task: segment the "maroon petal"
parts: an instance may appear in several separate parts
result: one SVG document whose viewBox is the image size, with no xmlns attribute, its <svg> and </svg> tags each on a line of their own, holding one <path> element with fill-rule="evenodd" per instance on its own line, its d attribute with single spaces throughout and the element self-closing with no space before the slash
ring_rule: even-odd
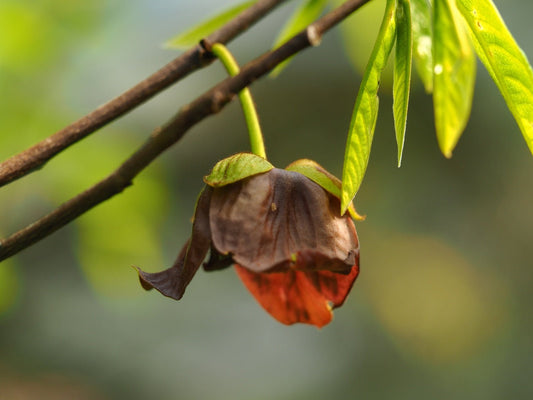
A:
<svg viewBox="0 0 533 400">
<path fill-rule="evenodd" d="M 248 178 L 230 185 L 214 189 L 210 207 L 210 222 L 214 247 L 222 254 L 230 254 L 236 263 L 256 272 L 285 269 L 290 266 L 301 269 L 324 269 L 349 273 L 359 252 L 358 240 L 353 222 L 348 215 L 340 216 L 339 200 L 302 174 L 296 172 L 277 169 L 273 169 L 269 172 Z"/>
<path fill-rule="evenodd" d="M 209 206 L 212 190 L 209 186 L 206 186 L 199 197 L 196 207 L 191 237 L 182 249 L 173 266 L 166 270 L 156 273 L 150 273 L 144 272 L 136 267 L 138 271 L 141 284 L 145 290 L 149 290 L 154 288 L 164 295 L 171 298 L 178 300 L 183 296 L 185 289 L 192 279 L 205 257 L 211 245 L 209 221 Z"/>
<path fill-rule="evenodd" d="M 345 275 L 328 271 L 309 271 L 289 270 L 284 272 L 256 273 L 235 264 L 236 270 L 241 280 L 263 308 L 279 321 L 288 325 L 296 323 L 306 323 L 321 327 L 329 323 L 332 319 L 332 309 L 341 305 L 348 294 L 358 274 L 358 267 L 354 266 L 349 274 Z"/>
<path fill-rule="evenodd" d="M 226 255 L 218 253 L 218 251 L 211 245 L 210 255 L 207 262 L 206 261 L 203 265 L 204 270 L 208 272 L 215 271 L 227 268 L 234 264 L 234 262 L 230 254 L 226 254 Z"/>
</svg>

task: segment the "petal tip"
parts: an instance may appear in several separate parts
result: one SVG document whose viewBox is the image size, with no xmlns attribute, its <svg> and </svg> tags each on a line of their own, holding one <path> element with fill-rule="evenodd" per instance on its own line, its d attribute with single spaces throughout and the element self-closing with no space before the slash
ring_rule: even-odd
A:
<svg viewBox="0 0 533 400">
<path fill-rule="evenodd" d="M 165 296 L 179 301 L 183 296 L 186 285 L 183 280 L 179 269 L 175 267 L 175 266 L 160 272 L 153 273 L 143 272 L 139 267 L 134 266 L 138 273 L 140 283 L 144 290 L 148 290 L 155 289 Z"/>
<path fill-rule="evenodd" d="M 145 272 L 143 271 L 138 267 L 134 265 L 132 265 L 132 269 L 133 267 L 137 272 L 140 284 L 141 284 L 142 288 L 148 291 L 153 289 L 154 287 L 153 285 L 149 283 L 149 281 L 145 279 Z"/>
</svg>

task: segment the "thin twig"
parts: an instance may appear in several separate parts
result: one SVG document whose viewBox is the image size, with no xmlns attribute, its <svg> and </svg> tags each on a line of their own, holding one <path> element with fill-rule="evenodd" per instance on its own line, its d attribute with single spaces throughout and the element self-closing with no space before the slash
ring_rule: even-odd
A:
<svg viewBox="0 0 533 400">
<path fill-rule="evenodd" d="M 370 0 L 348 0 L 341 6 L 321 18 L 277 49 L 266 53 L 243 67 L 238 75 L 226 79 L 184 107 L 167 123 L 153 132 L 145 143 L 113 173 L 92 187 L 66 202 L 49 214 L 4 240 L 0 244 L 0 261 L 15 254 L 52 233 L 100 203 L 121 192 L 132 183 L 133 178 L 138 174 L 165 150 L 182 138 L 188 129 L 208 116 L 217 113 L 234 98 L 236 94 L 255 80 L 269 72 L 278 64 L 307 47 L 318 44 L 323 34 Z"/>
<path fill-rule="evenodd" d="M 24 176 L 31 172 L 41 168 L 48 161 L 60 152 L 80 140 L 140 105 L 171 85 L 197 70 L 211 63 L 215 57 L 206 53 L 201 46 L 197 45 L 175 59 L 150 76 L 127 91 L 68 126 L 24 151 L 9 158 L 0 164 L 0 187 Z M 272 9 L 287 0 L 260 0 L 240 14 L 207 38 L 212 43 L 227 43 L 269 13 Z"/>
</svg>

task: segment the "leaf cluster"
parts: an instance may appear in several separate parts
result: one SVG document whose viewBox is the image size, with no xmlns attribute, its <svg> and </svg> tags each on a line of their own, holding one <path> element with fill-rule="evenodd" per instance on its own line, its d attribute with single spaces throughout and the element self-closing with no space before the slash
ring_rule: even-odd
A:
<svg viewBox="0 0 533 400">
<path fill-rule="evenodd" d="M 345 212 L 361 185 L 369 160 L 379 107 L 378 93 L 384 69 L 393 52 L 393 112 L 399 167 L 402 160 L 406 131 L 412 68 L 412 63 L 428 94 L 432 94 L 436 135 L 439 146 L 444 156 L 450 158 L 470 118 L 476 74 L 476 54 L 485 66 L 498 87 L 523 134 L 527 144 L 533 154 L 533 73 L 526 57 L 516 43 L 495 6 L 492 0 L 387 0 L 380 28 L 357 94 L 349 128 L 345 151 L 342 182 L 342 212 Z M 339 4 L 334 0 L 302 0 L 281 31 L 274 43 L 274 48 L 279 46 L 312 23 L 330 3 Z M 169 41 L 168 46 L 185 48 L 193 44 L 207 34 L 255 2 L 246 2 L 227 10 Z M 290 63 L 288 59 L 273 70 L 272 75 L 276 76 Z"/>
</svg>

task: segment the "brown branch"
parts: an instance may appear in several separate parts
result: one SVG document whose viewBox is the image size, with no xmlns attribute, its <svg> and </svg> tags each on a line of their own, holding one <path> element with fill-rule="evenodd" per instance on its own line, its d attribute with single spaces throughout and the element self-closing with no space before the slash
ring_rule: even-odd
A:
<svg viewBox="0 0 533 400">
<path fill-rule="evenodd" d="M 0 187 L 1 187 L 38 169 L 61 151 L 135 108 L 176 82 L 182 79 L 191 73 L 211 63 L 214 58 L 203 50 L 201 46 L 197 45 L 181 55 L 144 80 L 127 91 L 68 126 L 24 151 L 9 158 L 0 164 Z M 273 8 L 287 0 L 260 0 L 240 14 L 207 38 L 212 43 L 226 43 L 249 28 L 253 24 L 269 13 Z"/>
<path fill-rule="evenodd" d="M 182 138 L 188 129 L 205 118 L 220 111 L 237 93 L 257 79 L 272 70 L 276 65 L 309 46 L 318 45 L 323 34 L 370 0 L 348 0 L 341 6 L 321 18 L 277 49 L 266 53 L 243 67 L 238 75 L 223 81 L 184 107 L 165 125 L 155 130 L 144 144 L 116 170 L 105 179 L 65 203 L 49 214 L 4 240 L 0 244 L 0 261 L 15 254 L 52 233 L 100 203 L 121 192 L 132 183 L 133 178 L 138 174 L 165 150 Z"/>
</svg>

